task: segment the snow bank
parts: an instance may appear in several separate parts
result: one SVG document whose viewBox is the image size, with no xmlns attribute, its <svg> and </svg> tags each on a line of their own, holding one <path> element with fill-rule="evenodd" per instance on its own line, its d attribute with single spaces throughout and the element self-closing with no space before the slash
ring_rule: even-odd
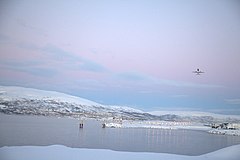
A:
<svg viewBox="0 0 240 160">
<path fill-rule="evenodd" d="M 121 128 L 146 128 L 163 129 L 184 129 L 199 130 L 208 131 L 210 128 L 211 127 L 203 126 L 203 124 L 199 124 L 184 122 L 178 122 L 160 121 L 123 121 L 121 124 L 117 123 L 106 123 L 106 127 Z"/>
<path fill-rule="evenodd" d="M 236 136 L 240 136 L 240 130 L 233 130 L 219 129 L 213 129 L 207 132 L 214 134 L 229 135 Z"/>
<path fill-rule="evenodd" d="M 109 128 L 122 128 L 122 125 L 118 123 L 105 123 L 105 126 Z"/>
<path fill-rule="evenodd" d="M 136 159 L 141 160 L 158 160 L 162 159 L 167 160 L 203 160 L 201 159 L 208 160 L 238 160 L 240 156 L 240 145 L 237 145 L 221 149 L 217 151 L 202 155 L 198 156 L 192 156 L 178 155 L 162 153 L 154 153 L 132 152 L 123 152 L 115 151 L 100 149 L 89 149 L 71 148 L 59 145 L 54 145 L 50 146 L 28 146 L 8 147 L 4 147 L 0 148 L 0 159 L 9 160 L 22 160 L 20 159 L 29 160 L 50 160 L 54 159 L 61 160 L 72 160 L 76 159 L 93 160 L 99 159 L 110 160 L 132 160 Z"/>
</svg>

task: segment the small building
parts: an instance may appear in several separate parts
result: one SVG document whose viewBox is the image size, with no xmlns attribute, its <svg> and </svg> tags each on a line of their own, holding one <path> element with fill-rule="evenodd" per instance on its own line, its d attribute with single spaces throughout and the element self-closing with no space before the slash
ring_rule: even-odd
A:
<svg viewBox="0 0 240 160">
<path fill-rule="evenodd" d="M 213 128 L 220 129 L 226 129 L 233 130 L 240 129 L 240 123 L 215 123 L 211 124 L 212 129 Z"/>
<path fill-rule="evenodd" d="M 220 124 L 218 123 L 215 123 L 211 124 L 212 129 L 213 128 L 217 128 L 215 129 L 220 128 Z"/>
</svg>

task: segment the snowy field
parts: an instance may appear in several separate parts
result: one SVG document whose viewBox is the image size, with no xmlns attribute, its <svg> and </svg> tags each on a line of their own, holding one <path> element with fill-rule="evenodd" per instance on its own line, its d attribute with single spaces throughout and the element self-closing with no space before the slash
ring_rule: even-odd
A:
<svg viewBox="0 0 240 160">
<path fill-rule="evenodd" d="M 54 159 L 61 160 L 72 160 L 76 159 L 93 160 L 99 159 L 110 160 L 135 160 L 133 159 L 142 160 L 199 160 L 239 160 L 240 154 L 240 145 L 237 145 L 221 149 L 214 152 L 209 153 L 198 156 L 191 156 L 179 155 L 160 153 L 154 153 L 132 152 L 122 152 L 109 150 L 97 149 L 89 149 L 69 148 L 64 146 L 56 145 L 50 146 L 24 146 L 4 147 L 0 148 L 0 159 L 7 160 L 50 160 Z"/>
<path fill-rule="evenodd" d="M 212 134 L 230 135 L 233 136 L 240 136 L 240 131 L 239 129 L 235 130 L 217 129 L 212 129 L 212 128 L 208 126 L 204 126 L 204 124 L 198 123 L 179 122 L 175 122 L 159 121 L 124 121 L 121 123 L 106 123 L 106 127 L 113 128 L 145 128 L 164 129 L 183 129 L 196 130 L 205 131 Z"/>
</svg>

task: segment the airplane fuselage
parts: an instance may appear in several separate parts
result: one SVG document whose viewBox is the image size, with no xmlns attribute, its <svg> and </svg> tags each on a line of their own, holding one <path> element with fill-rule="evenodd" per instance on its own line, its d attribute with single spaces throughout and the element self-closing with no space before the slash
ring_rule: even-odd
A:
<svg viewBox="0 0 240 160">
<path fill-rule="evenodd" d="M 192 72 L 197 74 L 195 75 L 200 75 L 201 73 L 205 73 L 199 69 L 198 69 L 195 71 Z"/>
</svg>

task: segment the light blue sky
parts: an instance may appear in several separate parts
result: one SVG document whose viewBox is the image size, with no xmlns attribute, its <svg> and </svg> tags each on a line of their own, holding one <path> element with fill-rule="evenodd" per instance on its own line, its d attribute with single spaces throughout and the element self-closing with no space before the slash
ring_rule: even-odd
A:
<svg viewBox="0 0 240 160">
<path fill-rule="evenodd" d="M 236 0 L 203 0 L 199 1 L 191 0 L 101 0 L 73 0 L 69 1 L 53 0 L 32 1 L 4 0 L 0 2 L 0 85 L 16 85 L 63 92 L 83 97 L 104 104 L 128 105 L 145 110 L 173 109 L 223 111 L 230 113 L 240 113 L 240 2 Z M 197 76 L 192 73 L 197 67 L 206 72 L 202 76 Z"/>
</svg>

